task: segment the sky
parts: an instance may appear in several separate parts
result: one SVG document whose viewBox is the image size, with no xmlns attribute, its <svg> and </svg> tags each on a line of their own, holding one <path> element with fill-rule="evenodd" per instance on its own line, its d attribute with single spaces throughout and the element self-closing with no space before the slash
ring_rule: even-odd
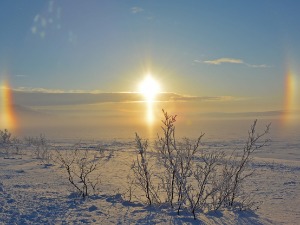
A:
<svg viewBox="0 0 300 225">
<path fill-rule="evenodd" d="M 136 92 L 141 81 L 148 72 L 160 83 L 161 91 L 177 95 L 175 100 L 168 95 L 160 107 L 169 107 L 171 101 L 178 101 L 169 109 L 185 115 L 182 105 L 192 114 L 213 112 L 226 113 L 273 112 L 299 111 L 300 97 L 298 89 L 300 82 L 299 72 L 300 46 L 300 15 L 298 11 L 300 2 L 291 0 L 255 0 L 249 1 L 231 0 L 141 1 L 127 0 L 117 1 L 75 0 L 49 1 L 33 0 L 29 1 L 2 0 L 0 10 L 0 83 L 8 82 L 13 92 L 14 104 L 45 112 L 60 104 L 54 102 L 58 99 L 65 99 L 69 108 L 75 102 L 68 102 L 69 95 L 83 93 L 112 93 L 112 96 L 102 96 L 98 103 L 103 103 L 98 110 L 116 108 L 103 104 L 125 102 L 124 97 L 115 101 L 115 93 Z M 118 104 L 119 112 L 135 108 Z M 58 92 L 64 95 L 50 102 L 52 94 Z M 33 93 L 34 97 L 30 97 L 34 103 L 28 103 L 28 92 Z M 89 99 L 86 104 L 92 104 Z"/>
</svg>

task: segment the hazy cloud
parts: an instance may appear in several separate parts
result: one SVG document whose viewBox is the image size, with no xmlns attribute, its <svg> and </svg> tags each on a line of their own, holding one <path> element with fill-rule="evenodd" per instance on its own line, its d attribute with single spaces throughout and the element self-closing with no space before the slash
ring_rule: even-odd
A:
<svg viewBox="0 0 300 225">
<path fill-rule="evenodd" d="M 53 11 L 53 9 L 54 1 L 49 1 L 48 10 L 49 13 L 52 13 Z"/>
<path fill-rule="evenodd" d="M 262 68 L 271 67 L 264 64 L 260 64 L 258 65 L 254 64 L 250 64 L 246 62 L 245 62 L 241 59 L 234 58 L 230 58 L 224 57 L 225 58 L 220 58 L 212 60 L 208 60 L 202 61 L 198 60 L 194 60 L 194 62 L 201 63 L 203 63 L 213 65 L 219 65 L 224 63 L 237 64 L 241 64 L 249 67 L 258 68 Z"/>
<path fill-rule="evenodd" d="M 34 25 L 31 29 L 32 34 L 35 34 L 37 31 L 37 29 Z"/>
<path fill-rule="evenodd" d="M 17 92 L 32 93 L 65 93 L 88 93 L 92 94 L 99 93 L 101 92 L 98 90 L 87 91 L 85 90 L 69 90 L 53 89 L 39 88 L 23 87 L 19 87 L 15 89 L 12 89 Z"/>
<path fill-rule="evenodd" d="M 280 110 L 276 111 L 266 111 L 248 112 L 232 112 L 228 113 L 224 112 L 217 112 L 201 113 L 200 115 L 203 117 L 208 117 L 221 118 L 219 117 L 226 118 L 247 118 L 247 117 L 252 118 L 274 116 L 282 116 L 284 112 Z"/>
<path fill-rule="evenodd" d="M 145 10 L 143 8 L 137 7 L 136 6 L 131 8 L 131 12 L 134 14 L 143 12 Z"/>
<path fill-rule="evenodd" d="M 41 21 L 41 25 L 42 27 L 46 27 L 47 25 L 47 20 L 44 18 L 42 18 Z"/>
<path fill-rule="evenodd" d="M 33 21 L 36 23 L 38 22 L 40 15 L 38 14 L 34 17 Z"/>
<path fill-rule="evenodd" d="M 203 61 L 204 63 L 209 64 L 218 65 L 224 63 L 242 64 L 244 64 L 243 60 L 239 59 L 229 58 L 218 58 L 220 59 L 211 60 Z"/>
<path fill-rule="evenodd" d="M 77 36 L 71 31 L 69 31 L 68 35 L 68 39 L 69 43 L 74 44 L 78 43 L 77 42 Z"/>
<path fill-rule="evenodd" d="M 227 101 L 235 99 L 234 97 L 230 96 L 192 96 L 179 94 L 173 93 L 163 93 L 158 96 L 158 101 Z"/>
<path fill-rule="evenodd" d="M 42 11 L 34 16 L 31 28 L 30 29 L 32 34 L 43 39 L 47 37 L 47 35 L 60 29 L 61 27 L 60 21 L 61 15 L 61 8 L 52 0 L 48 1 L 48 10 L 46 10 Z"/>
<path fill-rule="evenodd" d="M 13 90 L 14 98 L 17 104 L 25 106 L 40 106 L 63 105 L 69 105 L 92 104 L 96 104 L 112 102 L 116 103 L 133 102 L 141 102 L 145 101 L 144 96 L 139 93 L 133 92 L 123 92 L 101 93 L 97 91 L 72 90 L 66 91 L 54 89 L 34 88 L 29 88 L 21 87 Z M 236 99 L 230 96 L 191 96 L 173 93 L 161 93 L 156 96 L 156 101 L 161 102 L 172 102 L 179 101 L 183 102 L 190 101 L 228 101 Z"/>
<path fill-rule="evenodd" d="M 258 65 L 250 64 L 246 64 L 247 66 L 255 68 L 269 68 L 270 66 L 263 64 Z"/>
<path fill-rule="evenodd" d="M 46 32 L 45 31 L 41 31 L 40 33 L 40 37 L 43 39 L 46 35 Z"/>
</svg>

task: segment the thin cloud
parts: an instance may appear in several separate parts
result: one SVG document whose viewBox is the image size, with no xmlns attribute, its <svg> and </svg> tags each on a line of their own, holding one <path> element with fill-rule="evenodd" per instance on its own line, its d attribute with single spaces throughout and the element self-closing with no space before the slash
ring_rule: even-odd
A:
<svg viewBox="0 0 300 225">
<path fill-rule="evenodd" d="M 131 12 L 134 14 L 140 13 L 144 11 L 144 9 L 140 7 L 135 7 L 137 6 L 131 8 Z"/>
<path fill-rule="evenodd" d="M 256 65 L 254 64 L 244 64 L 248 66 L 248 67 L 259 68 L 268 68 L 271 67 L 265 64 Z"/>
<path fill-rule="evenodd" d="M 97 90 L 69 90 L 53 89 L 39 88 L 23 87 L 19 87 L 14 89 L 13 90 L 17 92 L 30 93 L 42 93 L 55 94 L 59 93 L 64 94 L 81 93 L 85 93 L 92 94 L 101 93 L 101 91 Z M 19 76 L 23 76 L 22 75 L 19 75 Z M 23 75 L 24 76 L 26 76 L 27 75 Z"/>
<path fill-rule="evenodd" d="M 203 113 L 199 114 L 203 117 L 206 116 L 204 117 L 221 118 L 219 117 L 228 118 L 253 118 L 262 117 L 266 117 L 273 116 L 271 117 L 277 116 L 281 116 L 283 113 L 284 112 L 279 110 L 277 111 L 267 111 L 249 112 L 215 112 Z"/>
<path fill-rule="evenodd" d="M 226 63 L 233 64 L 241 64 L 249 67 L 256 68 L 266 68 L 271 67 L 265 64 L 252 64 L 245 62 L 241 59 L 236 58 L 232 58 L 222 57 L 224 58 L 220 58 L 212 60 L 208 60 L 202 61 L 198 60 L 194 60 L 194 62 L 199 63 L 203 63 L 213 65 L 218 65 Z"/>
<path fill-rule="evenodd" d="M 31 29 L 32 34 L 35 34 L 37 31 L 37 27 L 33 26 Z"/>
<path fill-rule="evenodd" d="M 14 97 L 16 104 L 26 106 L 41 106 L 64 105 L 81 105 L 90 104 L 113 103 L 122 103 L 143 102 L 145 101 L 144 96 L 139 93 L 135 92 L 113 92 L 107 93 L 96 91 L 72 90 L 67 91 L 54 89 L 34 88 L 23 88 L 14 89 L 13 91 Z M 156 96 L 156 102 L 192 102 L 215 101 L 220 102 L 229 101 L 233 101 L 237 98 L 230 96 L 191 96 L 174 93 L 161 93 Z"/>
<path fill-rule="evenodd" d="M 239 59 L 231 58 L 218 58 L 220 59 L 211 60 L 203 61 L 204 63 L 209 64 L 218 65 L 224 63 L 240 64 L 244 64 L 243 60 Z"/>
<path fill-rule="evenodd" d="M 227 101 L 234 100 L 237 99 L 231 96 L 193 96 L 185 95 L 174 93 L 162 93 L 158 98 L 159 101 Z"/>
</svg>

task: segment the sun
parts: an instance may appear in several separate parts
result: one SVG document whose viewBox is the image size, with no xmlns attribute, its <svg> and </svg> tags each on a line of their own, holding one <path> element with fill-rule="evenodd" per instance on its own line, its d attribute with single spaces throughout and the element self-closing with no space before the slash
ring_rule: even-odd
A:
<svg viewBox="0 0 300 225">
<path fill-rule="evenodd" d="M 150 102 L 154 100 L 155 96 L 160 92 L 160 87 L 159 83 L 155 80 L 153 78 L 151 74 L 147 74 L 146 78 L 140 83 L 139 88 L 139 92 L 145 96 L 146 100 Z"/>
</svg>

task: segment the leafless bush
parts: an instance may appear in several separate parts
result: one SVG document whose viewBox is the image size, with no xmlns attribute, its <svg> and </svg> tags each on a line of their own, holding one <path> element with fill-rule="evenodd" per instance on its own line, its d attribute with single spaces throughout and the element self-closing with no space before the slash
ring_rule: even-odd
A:
<svg viewBox="0 0 300 225">
<path fill-rule="evenodd" d="M 3 153 L 7 155 L 8 155 L 10 147 L 10 143 L 11 133 L 6 129 L 4 130 L 0 130 L 0 148 L 2 152 Z"/>
<path fill-rule="evenodd" d="M 241 151 L 233 151 L 229 156 L 223 151 L 205 151 L 201 148 L 201 141 L 204 135 L 202 133 L 195 142 L 185 137 L 182 141 L 177 141 L 175 133 L 175 128 L 176 116 L 170 115 L 163 110 L 164 118 L 162 128 L 163 133 L 155 143 L 156 153 L 156 167 L 149 167 L 149 158 L 147 155 L 148 142 L 142 143 L 141 139 L 136 133 L 136 142 L 138 146 L 138 155 L 133 165 L 134 173 L 135 177 L 138 182 L 138 187 L 140 187 L 146 195 L 149 205 L 154 200 L 165 198 L 172 208 L 176 207 L 178 215 L 181 209 L 188 209 L 193 215 L 196 220 L 196 212 L 204 212 L 226 208 L 243 210 L 255 206 L 256 202 L 245 193 L 244 184 L 248 177 L 253 175 L 253 171 L 249 170 L 248 166 L 252 158 L 253 153 L 267 144 L 269 140 L 261 140 L 269 131 L 270 125 L 267 125 L 265 130 L 260 134 L 256 132 L 256 128 L 257 120 L 255 120 L 248 134 L 247 141 Z M 159 181 L 153 178 L 160 177 Z M 155 189 L 156 186 L 160 188 Z"/>
<path fill-rule="evenodd" d="M 210 199 L 213 194 L 218 191 L 218 186 L 214 185 L 213 181 L 214 181 L 217 175 L 217 167 L 220 161 L 224 156 L 223 152 L 214 151 L 212 152 L 202 152 L 199 161 L 195 162 L 195 166 L 191 168 L 192 172 L 193 170 L 192 181 L 187 184 L 184 188 L 184 193 L 187 199 L 186 206 L 188 206 L 195 219 L 196 217 L 196 212 L 199 211 L 203 212 L 204 211 L 209 211 Z"/>
<path fill-rule="evenodd" d="M 24 140 L 26 145 L 33 148 L 33 154 L 35 158 L 40 160 L 45 166 L 51 165 L 52 160 L 53 157 L 51 149 L 50 141 L 42 134 L 39 135 L 41 136 L 35 137 L 25 137 Z"/>
<path fill-rule="evenodd" d="M 146 196 L 147 202 L 150 206 L 153 203 L 158 203 L 161 201 L 160 200 L 157 193 L 157 187 L 156 189 L 153 183 L 153 174 L 151 168 L 149 164 L 147 153 L 148 146 L 148 142 L 146 141 L 143 142 L 141 138 L 136 134 L 136 140 L 137 148 L 138 152 L 136 160 L 134 160 L 132 165 L 131 168 L 133 172 L 134 176 L 134 179 L 130 183 L 141 188 L 145 194 Z M 130 197 L 131 195 L 131 190 L 130 192 Z"/>
<path fill-rule="evenodd" d="M 162 186 L 166 192 L 167 196 L 167 203 L 168 201 L 173 208 L 174 195 L 176 182 L 175 182 L 178 165 L 178 153 L 176 143 L 175 132 L 175 128 L 174 124 L 176 120 L 176 116 L 168 115 L 168 112 L 163 111 L 165 119 L 162 121 L 163 125 L 162 127 L 163 133 L 162 137 L 158 136 L 158 140 L 155 144 L 158 152 L 158 156 L 159 162 L 165 169 L 163 178 L 161 176 L 162 182 Z"/>
<path fill-rule="evenodd" d="M 161 175 L 162 187 L 167 197 L 167 201 L 173 209 L 174 205 L 174 201 L 176 202 L 178 215 L 180 210 L 186 199 L 184 191 L 188 187 L 186 187 L 188 179 L 193 173 L 192 168 L 193 168 L 194 160 L 195 155 L 200 151 L 200 146 L 201 140 L 204 135 L 205 134 L 201 134 L 198 139 L 194 142 L 187 138 L 180 142 L 177 141 L 175 134 L 175 128 L 176 116 L 169 115 L 168 113 L 163 110 L 164 120 L 162 120 L 163 126 L 162 124 L 163 136 L 158 136 L 158 140 L 155 142 L 155 146 L 158 153 L 157 156 L 158 162 L 164 169 L 163 177 Z"/>
<path fill-rule="evenodd" d="M 246 209 L 253 205 L 253 202 L 249 202 L 247 195 L 243 195 L 243 186 L 248 177 L 253 176 L 253 171 L 247 169 L 249 164 L 252 160 L 252 156 L 254 152 L 268 144 L 269 139 L 261 140 L 263 136 L 269 133 L 270 125 L 269 123 L 261 134 L 256 132 L 257 119 L 255 120 L 248 132 L 248 137 L 242 151 L 238 152 L 234 151 L 228 159 L 223 168 L 222 177 L 223 177 L 222 184 L 223 182 L 222 189 L 222 199 L 220 199 L 219 206 L 223 204 L 225 206 L 231 208 L 235 208 Z"/>
<path fill-rule="evenodd" d="M 175 194 L 177 199 L 176 205 L 177 203 L 177 214 L 179 214 L 181 208 L 187 199 L 186 190 L 188 189 L 187 184 L 188 186 L 189 178 L 193 175 L 193 171 L 192 169 L 195 165 L 194 166 L 195 160 L 195 155 L 201 150 L 199 149 L 201 138 L 202 138 L 204 134 L 200 135 L 196 142 L 192 143 L 191 139 L 185 138 L 183 142 L 179 142 L 176 146 L 177 146 L 176 152 L 177 151 L 176 157 L 177 159 L 177 164 L 175 170 L 175 174 L 176 190 Z"/>
<path fill-rule="evenodd" d="M 22 146 L 22 141 L 19 139 L 15 137 L 12 137 L 12 135 L 6 128 L 4 131 L 0 130 L 0 148 L 2 151 L 6 156 L 7 157 L 12 154 L 17 154 L 17 155 L 21 154 Z"/>
<path fill-rule="evenodd" d="M 106 161 L 107 157 L 105 157 L 105 153 L 88 149 L 89 148 L 83 149 L 80 144 L 76 144 L 71 150 L 56 150 L 57 160 L 65 170 L 68 176 L 68 179 L 70 183 L 76 190 L 82 198 L 84 198 L 97 191 L 97 187 L 100 182 L 100 176 L 101 174 L 99 170 L 100 165 Z"/>
<path fill-rule="evenodd" d="M 4 131 L 0 130 L 0 144 L 9 144 L 11 141 L 11 133 L 6 129 L 2 130 Z"/>
<path fill-rule="evenodd" d="M 14 136 L 11 140 L 10 146 L 11 144 L 12 149 L 14 149 L 14 153 L 18 155 L 22 154 L 22 152 L 23 144 L 21 140 L 15 137 Z"/>
</svg>

